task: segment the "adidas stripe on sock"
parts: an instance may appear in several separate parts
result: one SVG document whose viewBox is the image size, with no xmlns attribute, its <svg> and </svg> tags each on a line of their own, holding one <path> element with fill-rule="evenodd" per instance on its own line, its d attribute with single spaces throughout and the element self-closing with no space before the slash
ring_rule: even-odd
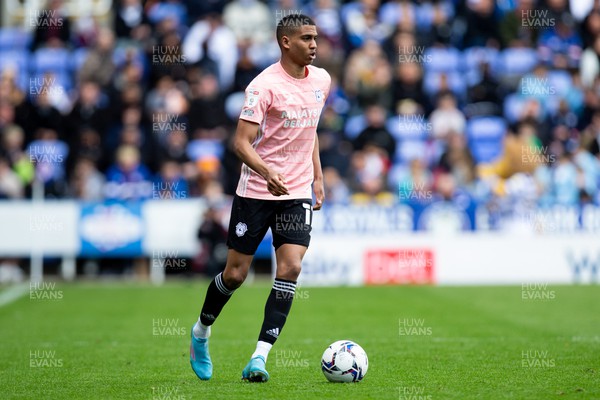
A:
<svg viewBox="0 0 600 400">
<path fill-rule="evenodd" d="M 215 277 L 214 281 L 216 285 L 218 290 L 223 294 L 229 296 L 233 294 L 234 290 L 228 290 L 225 285 L 223 281 L 222 274 L 222 272 Z"/>
<path fill-rule="evenodd" d="M 293 301 L 296 287 L 296 282 L 280 279 L 275 279 L 273 286 L 265 305 L 264 318 L 258 340 L 272 344 L 274 344 L 283 329 Z"/>
<path fill-rule="evenodd" d="M 201 324 L 207 327 L 213 324 L 225 305 L 229 300 L 235 289 L 233 290 L 228 289 L 225 284 L 222 277 L 222 273 L 219 273 L 211 282 L 209 285 L 200 315 L 200 324 Z M 201 330 L 201 325 L 195 331 L 199 335 L 203 333 Z"/>
</svg>

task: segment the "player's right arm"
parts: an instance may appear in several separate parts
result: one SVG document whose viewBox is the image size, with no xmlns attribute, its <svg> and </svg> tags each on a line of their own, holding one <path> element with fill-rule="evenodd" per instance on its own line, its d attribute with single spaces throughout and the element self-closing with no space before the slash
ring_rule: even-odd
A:
<svg viewBox="0 0 600 400">
<path fill-rule="evenodd" d="M 233 147 L 236 154 L 245 164 L 264 178 L 267 183 L 267 187 L 270 193 L 276 196 L 286 195 L 289 194 L 286 184 L 284 176 L 271 169 L 261 158 L 252 146 L 258 135 L 259 124 L 239 119 L 238 124 L 233 141 Z"/>
</svg>

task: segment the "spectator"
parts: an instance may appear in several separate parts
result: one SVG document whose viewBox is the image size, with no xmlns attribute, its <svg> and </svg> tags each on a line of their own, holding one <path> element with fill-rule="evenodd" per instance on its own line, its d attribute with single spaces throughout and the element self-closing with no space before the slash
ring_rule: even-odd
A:
<svg viewBox="0 0 600 400">
<path fill-rule="evenodd" d="M 230 28 L 222 24 L 219 16 L 215 15 L 209 15 L 204 19 L 197 22 L 191 27 L 184 39 L 183 44 L 183 53 L 187 63 L 198 65 L 202 70 L 210 72 L 218 76 L 221 90 L 225 91 L 229 89 L 233 83 L 238 56 L 236 36 Z M 247 15 L 243 17 L 250 20 Z"/>
<path fill-rule="evenodd" d="M 414 32 L 416 28 L 417 22 L 418 6 L 411 2 L 403 0 L 393 0 L 395 1 L 390 1 L 382 5 L 379 10 L 379 17 L 383 24 L 390 30 L 396 30 L 404 32 Z"/>
<path fill-rule="evenodd" d="M 588 125 L 582 133 L 582 137 L 581 141 L 582 143 L 590 153 L 596 157 L 600 156 L 600 111 L 596 111 L 593 115 L 591 123 Z"/>
<path fill-rule="evenodd" d="M 357 0 L 344 5 L 341 10 L 341 18 L 350 48 L 360 48 L 368 41 L 373 41 L 377 43 L 381 43 L 392 33 L 393 29 L 387 25 L 383 24 L 379 19 L 378 11 L 380 2 L 379 0 Z"/>
<path fill-rule="evenodd" d="M 152 115 L 161 113 L 165 113 L 174 117 L 183 115 L 188 111 L 189 103 L 180 86 L 177 85 L 170 76 L 163 76 L 157 83 L 156 87 L 150 91 L 146 97 L 146 107 L 148 114 Z"/>
<path fill-rule="evenodd" d="M 140 154 L 138 149 L 131 145 L 121 145 L 116 152 L 116 162 L 108 170 L 106 174 L 107 183 L 104 188 L 104 194 L 107 199 L 120 200 L 138 200 L 150 198 L 152 191 L 152 185 L 151 174 L 147 167 L 140 162 Z"/>
<path fill-rule="evenodd" d="M 108 88 L 111 82 L 115 72 L 115 66 L 112 59 L 112 53 L 114 45 L 114 35 L 111 30 L 104 28 L 99 31 L 94 48 L 90 50 L 86 59 L 79 71 L 78 78 L 79 82 L 91 81 L 95 82 L 104 88 Z"/>
<path fill-rule="evenodd" d="M 15 199 L 22 198 L 24 194 L 24 190 L 23 183 L 19 177 L 11 168 L 9 162 L 6 158 L 0 156 L 0 199 Z"/>
<path fill-rule="evenodd" d="M 135 147 L 139 151 L 141 163 L 149 167 L 151 171 L 156 171 L 158 167 L 158 160 L 159 152 L 153 136 L 144 134 L 141 127 L 133 125 L 125 125 L 121 132 L 119 145 L 126 145 Z"/>
<path fill-rule="evenodd" d="M 531 47 L 536 44 L 539 31 L 535 25 L 535 23 L 541 24 L 541 21 L 531 18 L 531 25 L 527 20 L 528 16 L 535 15 L 535 0 L 520 0 L 514 9 L 503 16 L 499 23 L 499 28 L 502 46 L 505 48 L 516 46 L 520 47 L 522 46 Z"/>
<path fill-rule="evenodd" d="M 449 132 L 447 136 L 447 147 L 440 158 L 436 172 L 440 173 L 448 173 L 452 174 L 454 181 L 458 187 L 471 187 L 476 179 L 475 161 L 467 145 L 464 134 L 457 132 Z"/>
<path fill-rule="evenodd" d="M 558 69 L 574 68 L 579 65 L 582 52 L 583 44 L 581 38 L 576 30 L 571 16 L 566 14 L 556 22 L 555 26 L 544 31 L 541 35 L 538 41 L 538 52 L 541 60 L 548 65 Z"/>
<path fill-rule="evenodd" d="M 73 143 L 69 146 L 71 150 L 71 154 L 68 165 L 70 170 L 73 170 L 76 160 L 83 158 L 90 161 L 96 165 L 103 165 L 104 161 L 104 151 L 100 134 L 95 130 L 89 127 L 82 127 L 79 131 Z"/>
<path fill-rule="evenodd" d="M 144 9 L 141 0 L 118 0 L 119 6 L 115 14 L 115 25 L 114 30 L 118 38 L 135 39 L 139 39 L 146 36 L 150 33 L 149 21 L 144 12 Z"/>
<path fill-rule="evenodd" d="M 548 74 L 548 70 L 546 66 L 542 64 L 538 64 L 531 73 L 524 75 L 521 79 L 519 84 L 518 93 L 525 99 L 535 99 L 542 107 L 545 115 L 547 115 L 548 109 L 548 103 L 552 95 L 557 95 L 555 88 L 551 86 Z"/>
<path fill-rule="evenodd" d="M 75 198 L 85 201 L 102 201 L 104 197 L 103 189 L 105 184 L 105 179 L 103 174 L 98 170 L 94 161 L 84 156 L 80 158 L 74 163 L 73 174 L 71 178 L 70 186 L 71 190 L 70 195 Z"/>
<path fill-rule="evenodd" d="M 159 173 L 154 180 L 152 197 L 155 199 L 184 199 L 189 197 L 189 192 L 188 185 L 183 176 L 181 165 L 174 161 L 164 161 L 161 166 Z"/>
<path fill-rule="evenodd" d="M 210 190 L 214 189 L 214 185 L 218 184 L 221 170 L 221 164 L 219 159 L 213 155 L 206 155 L 196 160 L 196 164 L 197 170 L 195 176 L 195 181 L 193 182 L 192 193 L 197 196 L 207 196 Z"/>
<path fill-rule="evenodd" d="M 352 52 L 349 57 L 346 69 L 346 73 L 345 88 L 350 96 L 354 96 L 359 107 L 364 107 L 368 104 L 381 104 L 388 108 L 391 106 L 391 99 L 388 91 L 383 89 L 389 87 L 391 80 L 391 68 L 384 54 L 380 45 L 375 41 L 367 40 L 362 47 Z"/>
<path fill-rule="evenodd" d="M 224 138 L 226 134 L 223 128 L 228 122 L 225 112 L 225 100 L 223 94 L 220 92 L 217 79 L 214 75 L 208 73 L 199 75 L 191 86 L 191 91 L 192 99 L 190 103 L 189 116 L 189 129 L 194 137 L 220 137 Z M 213 131 L 212 133 L 206 131 Z"/>
<path fill-rule="evenodd" d="M 481 63 L 479 66 L 481 79 L 468 89 L 468 99 L 470 104 L 486 102 L 497 105 L 501 102 L 501 97 L 499 93 L 499 89 L 500 85 L 498 81 L 492 73 L 490 63 Z"/>
<path fill-rule="evenodd" d="M 223 212 L 224 207 L 211 201 L 208 205 L 204 213 L 201 225 L 198 230 L 197 236 L 200 241 L 200 253 L 196 258 L 194 264 L 194 269 L 199 272 L 203 272 L 210 276 L 214 276 L 220 272 L 225 268 L 227 252 L 227 227 L 224 223 Z"/>
<path fill-rule="evenodd" d="M 433 183 L 433 176 L 421 159 L 417 158 L 413 158 L 409 164 L 409 168 L 400 175 L 397 182 L 398 194 L 400 202 L 408 202 L 428 200 L 431 198 Z"/>
<path fill-rule="evenodd" d="M 535 170 L 543 161 L 544 150 L 541 146 L 541 142 L 536 135 L 536 124 L 532 121 L 523 121 L 516 127 L 516 132 L 510 131 L 504 140 L 502 155 L 494 162 L 489 165 L 483 165 L 479 167 L 483 178 L 487 178 L 491 175 L 500 179 L 499 184 L 496 188 L 497 192 L 502 195 L 505 193 L 504 180 L 508 179 L 515 174 L 520 173 L 532 174 Z"/>
<path fill-rule="evenodd" d="M 47 87 L 43 87 L 39 94 L 36 94 L 27 106 L 28 110 L 26 112 L 28 115 L 23 127 L 26 133 L 34 132 L 38 128 L 43 128 L 55 130 L 61 137 L 64 133 L 65 118 L 61 114 L 57 108 L 52 105 L 50 92 L 47 89 Z M 26 141 L 33 139 L 26 136 Z"/>
<path fill-rule="evenodd" d="M 79 97 L 75 103 L 71 112 L 68 117 L 68 124 L 69 128 L 67 138 L 70 145 L 73 145 L 76 141 L 76 135 L 82 127 L 89 127 L 96 131 L 101 135 L 105 133 L 108 127 L 110 120 L 110 115 L 105 101 L 103 101 L 101 89 L 98 83 L 91 81 L 86 81 L 81 83 L 79 93 Z"/>
<path fill-rule="evenodd" d="M 584 47 L 591 47 L 596 39 L 600 36 L 600 4 L 596 3 L 596 7 L 589 12 L 585 18 L 582 23 L 581 35 L 584 42 Z"/>
<path fill-rule="evenodd" d="M 36 180 L 44 184 L 45 194 L 46 197 L 63 197 L 66 193 L 66 163 L 69 152 L 69 148 L 66 143 L 58 139 L 58 133 L 51 129 L 41 128 L 36 131 L 36 140 L 30 143 L 27 152 L 31 161 L 35 167 L 35 174 Z"/>
<path fill-rule="evenodd" d="M 339 0 L 316 0 L 313 2 L 309 3 L 307 14 L 311 16 L 319 28 L 320 35 L 329 42 L 336 48 L 341 47 L 342 35 L 342 24 L 338 10 L 339 6 Z"/>
<path fill-rule="evenodd" d="M 386 118 L 386 110 L 382 107 L 378 105 L 372 105 L 366 108 L 365 114 L 367 126 L 358 136 L 353 143 L 355 150 L 360 151 L 364 150 L 368 146 L 372 146 L 376 147 L 384 152 L 387 160 L 393 159 L 396 151 L 396 142 L 394 138 L 385 126 Z"/>
<path fill-rule="evenodd" d="M 352 201 L 356 203 L 369 203 L 373 201 L 380 202 L 388 202 L 390 194 L 387 189 L 386 185 L 390 162 L 386 152 L 382 148 L 371 145 L 366 145 L 361 151 L 357 151 L 352 155 L 351 170 L 351 187 L 355 193 L 352 197 Z"/>
<path fill-rule="evenodd" d="M 351 193 L 348 187 L 336 169 L 332 167 L 323 167 L 323 176 L 325 192 L 325 197 L 330 204 L 343 204 L 347 203 Z"/>
<path fill-rule="evenodd" d="M 598 190 L 598 183 L 600 176 L 600 160 L 592 155 L 581 143 L 573 155 L 573 162 L 577 167 L 580 172 L 580 187 L 581 191 L 585 192 L 586 196 L 592 199 L 594 195 Z"/>
<path fill-rule="evenodd" d="M 238 42 L 239 57 L 235 72 L 234 83 L 232 89 L 233 92 L 244 92 L 245 89 L 250 83 L 261 71 L 256 62 L 254 61 L 256 57 L 251 56 L 252 47 L 251 41 L 247 40 Z M 190 83 L 193 84 L 194 80 Z"/>
<path fill-rule="evenodd" d="M 482 0 L 478 1 L 466 1 L 467 8 L 466 17 L 467 28 L 464 37 L 464 48 L 478 46 L 490 46 L 498 48 L 500 40 L 500 34 L 497 21 L 498 17 L 495 11 L 495 5 L 493 0 Z"/>
<path fill-rule="evenodd" d="M 187 136 L 185 132 L 180 130 L 175 130 L 165 134 L 162 138 L 160 149 L 161 153 L 160 158 L 163 162 L 167 160 L 174 160 L 181 164 L 186 164 L 190 161 L 187 155 Z"/>
<path fill-rule="evenodd" d="M 11 105 L 15 107 L 21 105 L 25 100 L 25 93 L 17 86 L 16 81 L 19 75 L 19 73 L 23 73 L 23 71 L 17 71 L 13 69 L 6 69 L 0 76 L 0 99 L 7 101 Z"/>
<path fill-rule="evenodd" d="M 435 139 L 444 139 L 451 133 L 463 134 L 466 126 L 466 119 L 462 112 L 457 107 L 456 97 L 450 92 L 446 91 L 438 94 L 438 102 L 437 107 L 431 114 L 429 120 L 431 127 L 431 131 Z"/>
<path fill-rule="evenodd" d="M 590 47 L 586 48 L 582 55 L 580 62 L 580 67 L 582 83 L 584 87 L 588 88 L 593 86 L 596 79 L 600 73 L 600 34 L 593 41 Z"/>
<path fill-rule="evenodd" d="M 394 79 L 392 85 L 393 103 L 396 109 L 402 100 L 411 100 L 419 104 L 426 110 L 430 110 L 430 104 L 428 99 L 423 91 L 422 72 L 421 66 L 417 63 L 413 62 L 407 62 L 403 63 L 399 63 L 396 67 Z"/>
<path fill-rule="evenodd" d="M 257 0 L 235 0 L 230 2 L 225 8 L 223 14 L 223 20 L 226 26 L 234 33 L 236 41 L 242 41 L 249 40 L 252 44 L 259 45 L 264 45 L 270 42 L 273 36 L 273 30 L 276 25 L 276 20 L 277 14 L 273 15 L 265 4 Z M 283 13 L 279 19 L 284 16 Z"/>
<path fill-rule="evenodd" d="M 70 45 L 71 35 L 71 28 L 69 18 L 64 14 L 62 9 L 63 5 L 63 0 L 49 0 L 47 9 L 43 10 L 39 10 L 39 12 L 35 26 L 35 30 L 32 45 L 32 51 L 44 46 L 51 47 L 66 47 Z"/>
<path fill-rule="evenodd" d="M 151 22 L 156 25 L 165 20 L 171 20 L 178 27 L 187 22 L 187 10 L 185 5 L 179 0 L 160 0 L 153 3 L 149 8 L 147 12 L 148 17 Z"/>
<path fill-rule="evenodd" d="M 168 30 L 160 36 L 158 45 L 152 47 L 152 57 L 150 82 L 155 82 L 163 76 L 167 75 L 176 81 L 184 81 L 186 77 L 186 60 L 183 53 L 181 43 L 181 38 L 178 32 L 174 30 Z"/>
<path fill-rule="evenodd" d="M 568 206 L 573 206 L 578 203 L 580 190 L 584 185 L 581 173 L 573 163 L 571 155 L 568 153 L 563 153 L 558 159 L 553 176 L 553 191 L 555 204 L 558 204 Z"/>
<path fill-rule="evenodd" d="M 2 152 L 10 166 L 20 179 L 24 186 L 29 186 L 35 177 L 35 168 L 24 149 L 25 137 L 23 130 L 19 125 L 10 125 L 4 128 L 2 136 Z"/>
</svg>

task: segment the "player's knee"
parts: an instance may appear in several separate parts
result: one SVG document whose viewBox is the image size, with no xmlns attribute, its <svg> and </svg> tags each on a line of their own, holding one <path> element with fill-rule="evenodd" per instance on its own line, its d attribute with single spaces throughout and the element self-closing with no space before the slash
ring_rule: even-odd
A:
<svg viewBox="0 0 600 400">
<path fill-rule="evenodd" d="M 231 289 L 236 289 L 242 285 L 245 280 L 247 276 L 247 270 L 243 268 L 226 268 L 223 274 L 223 279 L 226 286 Z"/>
<path fill-rule="evenodd" d="M 289 261 L 283 262 L 279 265 L 279 269 L 278 274 L 281 278 L 293 281 L 296 281 L 301 271 L 301 260 L 295 261 Z"/>
</svg>

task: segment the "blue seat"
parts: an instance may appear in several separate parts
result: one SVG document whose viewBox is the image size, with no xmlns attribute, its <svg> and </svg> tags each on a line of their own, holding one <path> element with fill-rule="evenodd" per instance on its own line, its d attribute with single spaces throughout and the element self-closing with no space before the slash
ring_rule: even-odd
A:
<svg viewBox="0 0 600 400">
<path fill-rule="evenodd" d="M 358 114 L 347 119 L 344 130 L 346 137 L 351 140 L 355 139 L 367 126 L 366 119 L 364 114 Z"/>
<path fill-rule="evenodd" d="M 529 72 L 538 64 L 539 60 L 536 51 L 530 48 L 508 48 L 500 53 L 500 59 L 498 65 L 498 73 L 504 77 L 510 77 L 524 74 Z"/>
<path fill-rule="evenodd" d="M 70 69 L 70 52 L 65 49 L 41 48 L 34 53 L 31 68 L 33 73 L 40 73 L 50 71 L 60 73 L 67 73 Z"/>
<path fill-rule="evenodd" d="M 408 140 L 402 140 L 397 142 L 396 151 L 394 158 L 394 164 L 406 165 L 412 160 L 417 158 L 424 159 L 426 152 L 426 141 L 422 140 L 417 140 L 410 139 Z"/>
<path fill-rule="evenodd" d="M 396 140 L 426 140 L 431 129 L 427 118 L 423 115 L 401 115 L 393 117 L 394 123 L 390 119 L 386 125 Z"/>
<path fill-rule="evenodd" d="M 26 50 L 10 50 L 6 51 L 0 51 L 0 71 L 3 71 L 8 68 L 13 68 L 18 72 L 26 75 L 29 68 L 30 58 L 30 53 Z"/>
<path fill-rule="evenodd" d="M 459 71 L 461 66 L 461 53 L 456 49 L 451 47 L 449 48 L 442 48 L 430 47 L 424 53 L 426 62 L 423 64 L 426 71 L 451 73 Z"/>
<path fill-rule="evenodd" d="M 39 72 L 41 73 L 35 73 L 31 75 L 28 84 L 28 92 L 30 96 L 34 96 L 37 94 L 39 94 L 43 87 L 48 84 L 56 85 L 56 87 L 62 87 L 63 90 L 67 92 L 73 89 L 74 85 L 73 80 L 70 73 L 66 72 L 51 72 L 49 77 L 46 73 Z"/>
<path fill-rule="evenodd" d="M 565 96 L 568 92 L 573 84 L 571 75 L 567 72 L 563 70 L 553 70 L 548 72 L 548 83 L 551 88 L 555 91 L 558 96 Z"/>
<path fill-rule="evenodd" d="M 0 51 L 7 50 L 23 50 L 27 49 L 31 41 L 31 34 L 24 30 L 20 28 L 9 28 L 0 28 Z"/>
<path fill-rule="evenodd" d="M 199 160 L 206 157 L 215 157 L 221 159 L 225 150 L 223 144 L 220 140 L 212 139 L 196 139 L 189 143 L 186 151 L 189 158 L 195 161 Z"/>
<path fill-rule="evenodd" d="M 511 123 L 517 122 L 520 118 L 521 113 L 525 100 L 519 93 L 513 93 L 506 96 L 503 105 L 503 114 L 506 119 Z"/>
<path fill-rule="evenodd" d="M 472 143 L 469 147 L 472 154 L 477 164 L 482 163 L 487 163 L 491 162 L 495 160 L 502 155 L 503 148 L 502 147 L 502 141 L 498 142 L 476 142 Z"/>
<path fill-rule="evenodd" d="M 492 161 L 502 154 L 503 147 L 503 141 L 507 127 L 506 123 L 503 118 L 492 116 L 482 116 L 468 120 L 466 130 L 468 145 L 477 163 L 486 163 Z"/>
</svg>

